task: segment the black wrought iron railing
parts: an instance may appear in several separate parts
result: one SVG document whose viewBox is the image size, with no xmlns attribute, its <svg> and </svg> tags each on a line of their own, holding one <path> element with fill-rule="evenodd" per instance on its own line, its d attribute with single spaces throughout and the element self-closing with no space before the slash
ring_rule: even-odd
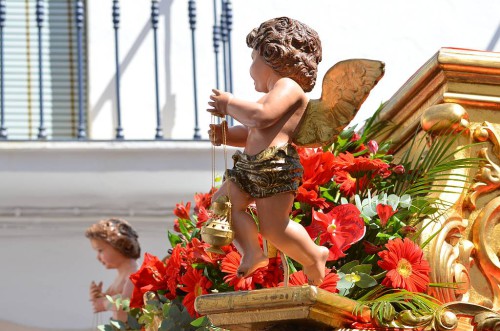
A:
<svg viewBox="0 0 500 331">
<path fill-rule="evenodd" d="M 0 0 L 0 140 L 41 140 L 62 139 L 89 140 L 87 124 L 88 106 L 86 88 L 86 46 L 86 15 L 93 14 L 86 12 L 85 0 Z M 221 88 L 221 80 L 225 90 L 233 92 L 232 78 L 231 37 L 233 16 L 231 0 L 213 0 L 213 50 L 215 58 L 215 88 Z M 50 93 L 57 94 L 59 88 L 61 97 L 57 102 L 47 96 L 46 86 L 48 81 L 56 82 L 58 78 L 49 77 L 54 71 L 47 68 L 47 55 L 51 56 L 54 47 L 65 48 L 55 41 L 51 47 L 47 46 L 48 35 L 47 28 L 53 18 L 49 13 L 60 10 L 56 16 L 65 14 L 69 25 L 64 33 L 54 33 L 49 36 L 68 43 L 70 49 L 61 61 L 55 65 L 70 76 L 74 86 L 69 87 L 63 83 L 52 83 Z M 113 0 L 109 3 L 112 9 L 111 21 L 114 32 L 114 54 L 107 54 L 115 58 L 115 92 L 114 113 L 115 119 L 114 140 L 126 140 L 126 129 L 122 125 L 120 61 L 119 46 L 120 41 L 121 5 L 119 0 Z M 151 11 L 150 23 L 153 35 L 154 59 L 154 80 L 156 124 L 152 140 L 165 140 L 162 126 L 163 121 L 160 106 L 160 93 L 158 41 L 159 20 L 161 0 L 151 0 L 148 4 Z M 196 52 L 197 48 L 196 37 L 197 19 L 196 0 L 187 0 L 187 13 L 191 35 L 194 109 L 193 140 L 201 139 L 199 123 Z M 55 118 L 58 107 L 68 112 Z M 14 41 L 15 36 L 26 35 L 22 42 Z M 16 45 L 19 49 L 10 52 L 9 45 Z M 20 53 L 25 60 L 21 62 L 17 57 Z M 23 27 L 17 26 L 21 20 L 25 21 Z M 61 127 L 59 135 L 53 128 Z M 35 9 L 34 16 L 29 6 Z M 51 123 L 48 128 L 48 116 Z M 74 121 L 69 125 L 66 121 Z"/>
</svg>

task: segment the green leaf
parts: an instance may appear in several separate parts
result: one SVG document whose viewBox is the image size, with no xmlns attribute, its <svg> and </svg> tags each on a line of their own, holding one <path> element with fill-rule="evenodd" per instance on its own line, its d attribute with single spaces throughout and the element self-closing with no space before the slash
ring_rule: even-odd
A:
<svg viewBox="0 0 500 331">
<path fill-rule="evenodd" d="M 346 279 L 347 278 L 343 277 L 342 278 L 341 277 L 337 283 L 337 289 L 348 289 L 354 286 L 354 284 Z"/>
<path fill-rule="evenodd" d="M 353 266 L 355 267 L 351 268 L 351 272 L 360 273 L 370 274 L 371 273 L 372 265 L 370 264 L 360 264 L 362 265 Z"/>
<path fill-rule="evenodd" d="M 136 330 L 140 330 L 141 328 L 141 324 L 139 324 L 138 319 L 130 314 L 128 314 L 127 317 L 127 323 L 131 329 Z"/>
<path fill-rule="evenodd" d="M 339 272 L 346 274 L 351 272 L 351 268 L 353 268 L 355 266 L 359 265 L 359 261 L 357 260 L 353 260 L 343 265 L 339 270 Z"/>
<path fill-rule="evenodd" d="M 168 238 L 171 245 L 171 247 L 174 247 L 178 244 L 183 242 L 182 241 L 178 235 L 174 234 L 169 231 L 168 232 Z"/>
<path fill-rule="evenodd" d="M 104 325 L 100 325 L 96 328 L 98 328 L 98 330 L 103 331 L 114 331 L 112 326 L 108 324 Z"/>
<path fill-rule="evenodd" d="M 207 324 L 207 318 L 206 316 L 202 316 L 192 321 L 190 324 L 195 327 L 199 327 Z"/>
<path fill-rule="evenodd" d="M 165 303 L 162 308 L 162 314 L 164 318 L 168 318 L 170 314 L 169 312 L 171 307 L 171 304 L 169 303 Z"/>
<path fill-rule="evenodd" d="M 175 320 L 181 317 L 181 311 L 177 305 L 170 305 L 169 316 L 171 318 L 174 320 Z"/>
<path fill-rule="evenodd" d="M 374 286 L 378 284 L 378 283 L 374 278 L 367 274 L 363 273 L 359 273 L 360 279 L 357 283 L 356 281 L 356 286 L 360 287 L 361 288 L 369 288 Z"/>
</svg>

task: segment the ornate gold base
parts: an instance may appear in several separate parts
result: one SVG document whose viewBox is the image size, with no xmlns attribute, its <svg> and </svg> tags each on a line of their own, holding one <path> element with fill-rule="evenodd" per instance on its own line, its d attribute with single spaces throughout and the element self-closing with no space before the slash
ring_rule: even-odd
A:
<svg viewBox="0 0 500 331">
<path fill-rule="evenodd" d="M 245 291 L 220 293 L 200 296 L 196 299 L 195 306 L 197 312 L 208 317 L 214 325 L 234 331 L 251 330 L 312 330 L 325 331 L 333 328 L 348 327 L 354 322 L 370 322 L 370 313 L 368 308 L 362 309 L 357 317 L 353 312 L 357 302 L 310 285 L 296 286 Z"/>
</svg>

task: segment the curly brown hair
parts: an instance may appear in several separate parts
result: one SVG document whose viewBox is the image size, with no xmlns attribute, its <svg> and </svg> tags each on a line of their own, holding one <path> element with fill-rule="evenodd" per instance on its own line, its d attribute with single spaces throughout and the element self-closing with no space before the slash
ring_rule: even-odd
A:
<svg viewBox="0 0 500 331">
<path fill-rule="evenodd" d="M 279 17 L 264 22 L 258 28 L 254 28 L 247 36 L 246 42 L 249 47 L 257 51 L 263 58 L 265 62 L 279 74 L 284 77 L 289 77 L 298 83 L 306 93 L 312 90 L 316 82 L 318 64 L 322 59 L 322 51 L 321 42 L 316 31 L 300 21 L 286 17 Z"/>
<path fill-rule="evenodd" d="M 90 239 L 99 239 L 104 241 L 116 249 L 126 257 L 136 259 L 140 257 L 140 245 L 138 241 L 138 235 L 128 222 L 122 219 L 116 218 L 108 218 L 100 221 L 90 226 L 85 232 L 85 236 Z"/>
</svg>

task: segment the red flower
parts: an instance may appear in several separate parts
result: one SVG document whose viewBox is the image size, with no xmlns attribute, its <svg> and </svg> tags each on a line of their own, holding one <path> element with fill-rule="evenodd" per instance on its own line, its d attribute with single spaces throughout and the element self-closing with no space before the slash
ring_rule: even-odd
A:
<svg viewBox="0 0 500 331">
<path fill-rule="evenodd" d="M 330 269 L 325 268 L 325 277 L 322 284 L 318 287 L 320 288 L 333 293 L 337 293 L 337 283 L 339 279 L 338 275 Z M 303 271 L 301 270 L 290 275 L 289 282 L 290 285 L 300 286 L 303 285 L 308 284 L 307 278 Z M 279 286 L 284 286 L 283 281 Z"/>
<path fill-rule="evenodd" d="M 263 268 L 262 272 L 263 274 L 262 281 L 261 285 L 265 288 L 277 287 L 282 280 L 284 275 L 282 267 L 282 261 L 278 253 L 277 257 L 269 258 L 269 263 L 267 268 Z"/>
<path fill-rule="evenodd" d="M 423 257 L 423 252 L 420 247 L 408 238 L 402 239 L 398 238 L 390 241 L 385 245 L 387 249 L 378 253 L 382 260 L 378 261 L 379 266 L 388 272 L 381 285 L 393 287 L 394 288 L 402 288 L 412 292 L 425 292 L 430 281 L 429 276 L 430 269 L 429 264 Z"/>
<path fill-rule="evenodd" d="M 331 211 L 326 214 L 313 210 L 312 215 L 312 220 L 311 225 L 306 228 L 311 237 L 315 238 L 319 236 L 321 245 L 327 244 L 331 245 L 330 250 L 329 261 L 338 259 L 345 256 L 344 252 L 352 245 L 364 237 L 366 229 L 363 219 L 360 216 L 360 212 L 354 204 L 344 204 L 334 207 Z"/>
<path fill-rule="evenodd" d="M 324 152 L 320 149 L 302 148 L 297 148 L 300 157 L 300 161 L 304 169 L 302 187 L 308 190 L 316 190 L 318 185 L 324 184 L 331 180 L 333 173 L 333 162 L 335 158 L 331 151 Z"/>
<path fill-rule="evenodd" d="M 356 157 L 352 154 L 347 152 L 337 156 L 333 163 L 336 170 L 334 179 L 337 184 L 341 185 L 341 192 L 345 195 L 349 197 L 355 194 L 356 190 L 359 191 L 366 189 L 372 179 L 379 175 L 385 178 L 390 175 L 389 164 L 379 159 L 372 159 L 364 157 Z"/>
<path fill-rule="evenodd" d="M 378 151 L 379 147 L 377 142 L 374 140 L 370 140 L 369 142 L 368 140 L 367 146 L 370 152 L 370 153 L 374 154 Z"/>
<path fill-rule="evenodd" d="M 176 217 L 183 219 L 190 220 L 190 213 L 189 211 L 191 206 L 191 202 L 189 202 L 185 205 L 185 207 L 183 203 L 176 204 L 176 206 L 173 212 Z"/>
<path fill-rule="evenodd" d="M 201 263 L 215 265 L 218 258 L 219 254 L 216 254 L 205 251 L 210 245 L 197 239 L 198 238 L 193 237 L 186 247 L 186 252 L 187 264 Z"/>
<path fill-rule="evenodd" d="M 217 191 L 217 188 L 212 187 L 209 193 L 198 193 L 194 195 L 195 204 L 194 211 L 198 214 L 201 207 L 202 208 L 208 209 L 210 207 L 213 194 Z"/>
<path fill-rule="evenodd" d="M 313 207 L 320 209 L 323 209 L 329 207 L 329 205 L 324 198 L 318 197 L 318 194 L 316 190 L 307 190 L 305 187 L 301 186 L 297 189 L 297 194 L 295 200 L 299 202 L 303 202 L 308 204 Z"/>
<path fill-rule="evenodd" d="M 365 240 L 362 242 L 364 249 L 364 251 L 368 254 L 370 255 L 375 254 L 381 251 L 383 248 L 380 246 L 375 245 Z"/>
<path fill-rule="evenodd" d="M 405 173 L 405 169 L 403 165 L 399 164 L 400 165 L 395 165 L 392 169 L 393 172 L 397 174 L 403 174 Z"/>
<path fill-rule="evenodd" d="M 251 275 L 247 277 L 238 277 L 237 272 L 239 266 L 241 261 L 241 256 L 237 251 L 232 251 L 224 257 L 221 263 L 221 271 L 222 271 L 228 274 L 224 277 L 224 281 L 230 285 L 233 286 L 235 291 L 242 290 L 250 290 L 255 289 L 255 283 L 263 283 L 263 276 L 260 268 Z"/>
<path fill-rule="evenodd" d="M 209 218 L 209 214 L 208 210 L 204 207 L 200 207 L 198 213 L 197 218 L 197 222 L 196 227 L 198 228 L 202 228 L 202 227 L 206 222 Z"/>
<path fill-rule="evenodd" d="M 174 299 L 177 295 L 177 290 L 181 274 L 185 269 L 187 265 L 185 261 L 185 249 L 179 243 L 172 249 L 172 253 L 166 261 L 166 269 L 165 274 L 167 281 L 167 285 L 169 293 L 166 294 L 167 298 Z"/>
<path fill-rule="evenodd" d="M 209 293 L 208 289 L 209 290 L 212 286 L 212 282 L 206 278 L 203 274 L 203 270 L 199 270 L 189 267 L 187 271 L 181 278 L 181 283 L 184 285 L 180 289 L 187 293 L 182 302 L 187 309 L 191 316 L 199 316 L 195 310 L 194 305 L 195 300 L 198 296 Z"/>
<path fill-rule="evenodd" d="M 151 291 L 163 290 L 167 289 L 166 267 L 164 263 L 155 256 L 145 252 L 144 260 L 142 265 L 139 270 L 130 276 L 130 280 L 134 285 L 134 289 L 131 301 L 130 306 L 134 308 L 143 306 L 143 296 L 146 292 Z"/>
<path fill-rule="evenodd" d="M 340 185 L 340 190 L 342 194 L 346 197 L 352 197 L 358 192 L 364 191 L 369 183 L 367 176 L 364 176 L 360 178 L 356 178 L 352 176 L 349 172 L 345 171 L 337 171 L 335 175 L 334 179 L 336 183 Z"/>
<path fill-rule="evenodd" d="M 388 221 L 397 211 L 398 210 L 393 210 L 392 206 L 383 204 L 377 204 L 376 209 L 377 213 L 380 219 L 380 224 L 381 222 L 382 227 L 385 227 Z"/>
<path fill-rule="evenodd" d="M 405 236 L 409 234 L 413 234 L 413 233 L 417 232 L 417 230 L 416 228 L 412 226 L 406 225 L 407 226 L 403 226 L 399 231 L 403 236 Z"/>
</svg>

